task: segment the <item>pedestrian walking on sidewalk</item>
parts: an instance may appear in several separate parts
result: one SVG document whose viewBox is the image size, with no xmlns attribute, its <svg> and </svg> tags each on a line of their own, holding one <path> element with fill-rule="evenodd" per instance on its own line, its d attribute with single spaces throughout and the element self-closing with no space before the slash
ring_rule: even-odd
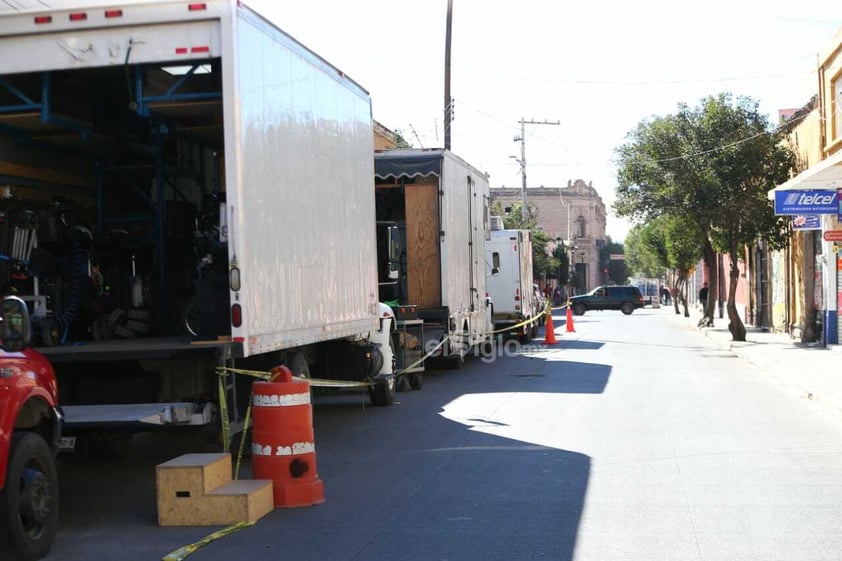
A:
<svg viewBox="0 0 842 561">
<path fill-rule="evenodd" d="M 703 282 L 702 287 L 699 292 L 699 302 L 703 311 L 705 308 L 709 290 L 707 282 Z"/>
</svg>

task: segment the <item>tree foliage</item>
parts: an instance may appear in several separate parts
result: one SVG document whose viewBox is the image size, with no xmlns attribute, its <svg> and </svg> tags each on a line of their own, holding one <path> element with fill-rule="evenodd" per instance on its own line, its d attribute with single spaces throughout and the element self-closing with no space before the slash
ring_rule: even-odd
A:
<svg viewBox="0 0 842 561">
<path fill-rule="evenodd" d="M 729 252 L 731 264 L 728 300 L 729 328 L 735 340 L 745 340 L 745 328 L 736 310 L 735 297 L 739 272 L 737 268 L 743 247 L 763 238 L 773 247 L 782 247 L 786 242 L 784 220 L 774 215 L 772 203 L 765 197 L 768 191 L 787 179 L 796 162 L 793 153 L 781 141 L 781 135 L 759 111 L 757 102 L 745 97 L 734 97 L 727 92 L 705 98 L 696 108 L 679 103 L 676 113 L 643 121 L 628 135 L 627 142 L 616 150 L 618 162 L 617 213 L 647 223 L 663 216 L 683 218 L 689 236 L 699 236 L 695 241 L 709 269 L 714 271 L 716 251 Z M 714 299 L 709 297 L 704 320 L 705 324 L 712 325 Z M 710 275 L 710 292 L 716 293 L 716 275 Z"/>
<path fill-rule="evenodd" d="M 625 254 L 625 248 L 624 244 L 613 242 L 609 236 L 607 236 L 605 246 L 600 249 L 599 254 L 601 270 L 607 275 L 606 283 L 611 284 L 616 284 L 621 285 L 626 284 L 629 278 L 629 270 L 625 260 L 612 260 L 610 256 L 616 254 Z"/>
</svg>

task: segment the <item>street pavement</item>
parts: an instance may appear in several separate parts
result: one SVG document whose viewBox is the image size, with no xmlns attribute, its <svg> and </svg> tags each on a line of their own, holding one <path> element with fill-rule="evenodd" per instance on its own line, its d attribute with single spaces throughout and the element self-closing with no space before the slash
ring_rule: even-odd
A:
<svg viewBox="0 0 842 561">
<path fill-rule="evenodd" d="M 701 315 L 697 308 L 691 309 L 689 318 L 675 314 L 673 306 L 663 306 L 659 309 L 678 325 L 701 332 L 719 347 L 730 351 L 747 362 L 756 366 L 772 379 L 788 388 L 799 397 L 811 400 L 835 414 L 842 415 L 842 370 L 839 366 L 842 361 L 842 346 L 823 347 L 817 344 L 803 344 L 784 333 L 779 333 L 747 326 L 747 336 L 744 342 L 733 341 L 729 331 L 727 315 L 723 318 L 715 318 L 713 327 L 701 328 L 697 325 Z"/>
<path fill-rule="evenodd" d="M 257 524 L 199 549 L 187 561 L 216 561 L 257 558 L 309 561 L 528 561 L 839 561 L 842 548 L 842 419 L 815 405 L 831 403 L 830 393 L 814 393 L 815 404 L 787 375 L 833 371 L 826 368 L 839 352 L 799 347 L 779 336 L 751 332 L 747 344 L 729 344 L 724 322 L 702 334 L 692 319 L 675 315 L 670 308 L 646 308 L 626 317 L 618 311 L 591 312 L 575 317 L 575 331 L 567 332 L 564 310 L 553 311 L 558 344 L 519 347 L 513 340 L 499 346 L 493 360 L 470 357 L 461 370 L 427 372 L 422 391 L 401 392 L 394 407 L 371 407 L 361 393 L 318 396 L 313 406 L 319 474 L 325 485 L 326 503 L 303 509 L 276 509 Z M 187 450 L 181 440 L 138 434 L 127 454 L 104 460 L 59 459 L 62 508 L 58 540 L 49 559 L 75 561 L 94 559 L 154 560 L 219 528 L 156 526 L 155 465 Z"/>
</svg>

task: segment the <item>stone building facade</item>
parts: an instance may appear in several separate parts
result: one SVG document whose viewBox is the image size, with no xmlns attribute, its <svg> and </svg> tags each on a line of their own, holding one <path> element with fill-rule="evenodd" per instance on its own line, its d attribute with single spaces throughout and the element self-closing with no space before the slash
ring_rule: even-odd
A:
<svg viewBox="0 0 842 561">
<path fill-rule="evenodd" d="M 582 283 L 585 290 L 591 290 L 604 282 L 604 275 L 600 267 L 599 251 L 606 244 L 606 209 L 602 199 L 591 183 L 579 179 L 569 182 L 565 188 L 548 187 L 527 188 L 527 204 L 535 208 L 537 225 L 550 235 L 551 239 L 566 241 L 571 250 L 571 266 Z M 499 200 L 505 208 L 522 201 L 522 192 L 520 188 L 491 188 L 492 201 Z"/>
</svg>

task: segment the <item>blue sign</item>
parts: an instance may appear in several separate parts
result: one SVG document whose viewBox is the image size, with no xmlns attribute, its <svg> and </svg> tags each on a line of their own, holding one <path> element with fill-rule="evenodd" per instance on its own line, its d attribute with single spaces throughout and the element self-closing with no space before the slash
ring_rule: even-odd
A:
<svg viewBox="0 0 842 561">
<path fill-rule="evenodd" d="M 775 215 L 803 215 L 838 214 L 838 196 L 836 191 L 824 190 L 787 190 L 783 191 L 775 191 Z"/>
<path fill-rule="evenodd" d="M 837 189 L 837 198 L 839 202 L 838 206 L 837 219 L 838 222 L 842 222 L 842 187 L 838 188 Z"/>
<path fill-rule="evenodd" d="M 792 226 L 793 230 L 822 230 L 821 221 L 821 216 L 817 215 L 796 215 L 792 217 Z"/>
</svg>

